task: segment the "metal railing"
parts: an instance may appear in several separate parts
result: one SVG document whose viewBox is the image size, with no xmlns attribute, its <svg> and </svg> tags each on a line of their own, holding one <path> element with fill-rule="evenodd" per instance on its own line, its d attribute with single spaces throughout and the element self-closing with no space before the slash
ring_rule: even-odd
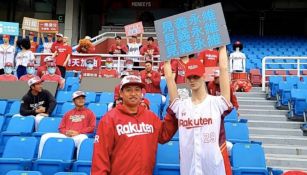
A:
<svg viewBox="0 0 307 175">
<path fill-rule="evenodd" d="M 80 57 L 84 57 L 86 60 L 86 57 L 101 57 L 102 59 L 101 62 L 103 62 L 106 60 L 102 58 L 112 58 L 113 58 L 113 67 L 114 68 L 119 72 L 123 70 L 125 67 L 125 60 L 128 58 L 134 59 L 134 62 L 145 63 L 145 61 L 144 56 L 140 55 L 135 55 L 117 54 L 85 54 L 73 53 L 71 56 L 71 58 L 69 64 L 70 64 L 74 56 Z M 157 65 L 161 62 L 160 59 L 160 55 L 153 55 L 155 56 L 151 57 L 153 64 L 153 69 L 155 70 L 159 67 L 155 66 Z M 39 58 L 42 56 L 52 56 L 52 53 L 34 53 L 34 55 L 36 59 L 36 63 L 39 64 L 40 64 L 41 59 Z M 132 68 L 144 68 L 144 66 L 135 66 Z M 139 58 L 139 60 L 138 60 L 134 58 Z M 116 59 L 114 59 L 114 58 L 118 58 Z"/>
<path fill-rule="evenodd" d="M 265 91 L 265 87 L 267 80 L 266 82 L 266 77 L 273 76 L 281 76 L 279 75 L 266 75 L 266 71 L 269 70 L 273 70 L 271 71 L 278 70 L 286 70 L 284 71 L 291 70 L 295 70 L 297 71 L 297 75 L 294 76 L 302 77 L 301 76 L 301 70 L 307 70 L 307 69 L 303 69 L 299 66 L 304 65 L 306 65 L 307 63 L 307 62 L 301 62 L 301 60 L 307 60 L 307 57 L 296 57 L 290 56 L 292 57 L 282 56 L 267 56 L 262 59 L 262 91 Z M 296 68 L 292 69 L 267 69 L 266 66 L 269 65 L 275 65 L 273 64 L 286 65 L 296 65 Z M 268 62 L 268 60 L 295 60 L 295 62 L 286 63 L 284 62 Z M 286 76 L 290 76 L 292 75 L 288 75 Z"/>
</svg>

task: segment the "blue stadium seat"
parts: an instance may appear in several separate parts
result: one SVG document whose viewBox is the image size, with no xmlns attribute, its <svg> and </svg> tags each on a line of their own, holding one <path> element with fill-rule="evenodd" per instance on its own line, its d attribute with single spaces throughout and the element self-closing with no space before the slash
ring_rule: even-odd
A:
<svg viewBox="0 0 307 175">
<path fill-rule="evenodd" d="M 114 102 L 114 93 L 112 92 L 103 92 L 102 94 L 101 92 L 99 103 L 103 103 L 106 104 Z"/>
<path fill-rule="evenodd" d="M 76 77 L 75 74 L 76 76 L 76 72 L 72 71 L 66 71 L 65 78 L 67 79 L 69 77 Z"/>
<path fill-rule="evenodd" d="M 0 133 L 2 131 L 5 120 L 5 117 L 4 116 L 0 116 Z"/>
<path fill-rule="evenodd" d="M 149 103 L 154 103 L 160 106 L 162 105 L 162 96 L 161 94 L 153 93 L 146 93 L 144 98 L 146 98 L 151 102 Z"/>
<path fill-rule="evenodd" d="M 276 97 L 276 96 L 278 85 L 279 82 L 283 81 L 283 77 L 281 76 L 270 76 L 269 79 L 269 88 L 270 92 L 269 96 L 272 97 Z"/>
<path fill-rule="evenodd" d="M 226 116 L 225 115 L 224 122 L 238 122 L 238 113 L 236 109 L 234 107 L 231 112 Z"/>
<path fill-rule="evenodd" d="M 56 99 L 57 103 L 61 103 L 70 102 L 72 101 L 72 96 L 73 92 L 67 91 L 58 91 L 57 94 Z"/>
<path fill-rule="evenodd" d="M 81 143 L 77 158 L 76 162 L 74 162 L 73 167 L 73 171 L 76 172 L 83 172 L 88 174 L 89 175 L 90 175 L 91 166 L 92 162 L 92 158 L 93 150 L 94 139 L 86 139 Z"/>
<path fill-rule="evenodd" d="M 79 90 L 80 86 L 80 84 L 78 83 L 76 83 L 72 85 L 70 89 L 70 91 L 74 92 Z"/>
<path fill-rule="evenodd" d="M 7 105 L 7 101 L 0 100 L 0 116 L 5 114 Z"/>
<path fill-rule="evenodd" d="M 75 107 L 74 103 L 70 102 L 65 102 L 62 106 L 62 107 L 60 111 L 56 116 L 59 117 L 63 117 L 65 113 L 73 109 L 74 107 L 75 109 Z"/>
<path fill-rule="evenodd" d="M 278 86 L 277 95 L 277 102 L 276 107 L 279 107 L 283 105 L 284 106 L 288 105 L 288 102 L 290 98 L 291 89 L 295 87 L 297 85 L 293 82 L 279 82 Z"/>
<path fill-rule="evenodd" d="M 91 175 L 89 174 L 88 174 L 80 172 L 59 172 L 53 175 Z"/>
<path fill-rule="evenodd" d="M 289 83 L 298 84 L 296 83 L 300 82 L 300 77 L 296 76 L 286 76 L 286 80 L 285 81 Z"/>
<path fill-rule="evenodd" d="M 234 143 L 248 143 L 249 141 L 249 132 L 248 128 L 247 123 L 240 122 L 234 123 L 228 122 L 226 122 L 224 123 L 226 135 L 226 140 L 231 142 Z"/>
<path fill-rule="evenodd" d="M 166 81 L 165 79 L 161 79 L 160 84 L 160 89 L 162 94 L 165 95 L 169 92 L 168 91 Z"/>
<path fill-rule="evenodd" d="M 12 170 L 14 171 L 10 171 L 5 175 L 42 175 L 41 172 L 37 171 L 26 171 Z"/>
<path fill-rule="evenodd" d="M 156 163 L 156 166 L 154 171 L 154 175 L 180 175 L 179 156 L 179 141 L 170 141 L 170 142 L 163 144 L 159 144 L 158 147 Z"/>
<path fill-rule="evenodd" d="M 171 140 L 174 141 L 179 141 L 179 130 L 177 130 L 177 131 Z"/>
<path fill-rule="evenodd" d="M 1 158 L 0 159 L 0 175 L 4 175 L 8 172 L 12 170 L 30 170 L 32 166 L 32 161 L 34 158 L 35 152 L 37 151 L 37 147 L 38 143 L 36 138 L 32 137 L 11 137 L 7 142 L 6 146 L 5 146 L 3 154 Z"/>
<path fill-rule="evenodd" d="M 302 78 L 303 82 L 306 82 L 307 84 L 307 76 L 303 76 Z"/>
<path fill-rule="evenodd" d="M 150 110 L 156 114 L 160 119 L 161 117 L 161 113 L 159 105 L 154 103 L 150 103 Z"/>
<path fill-rule="evenodd" d="M 13 117 L 9 122 L 8 126 L 6 130 L 2 132 L 2 145 L 5 145 L 9 138 L 13 136 L 27 136 L 31 135 L 34 129 L 34 124 L 35 122 L 34 117 L 28 116 L 26 117 Z"/>
<path fill-rule="evenodd" d="M 92 103 L 96 102 L 96 93 L 94 92 L 85 92 L 86 96 L 86 103 Z"/>
<path fill-rule="evenodd" d="M 61 118 L 49 117 L 44 117 L 40 122 L 38 126 L 38 127 L 37 131 L 33 133 L 33 136 L 40 138 L 43 134 L 48 133 L 55 133 L 59 132 L 58 129 L 60 123 L 62 119 Z"/>
<path fill-rule="evenodd" d="M 298 82 L 297 87 L 297 89 L 307 89 L 307 82 Z"/>
<path fill-rule="evenodd" d="M 64 91 L 66 91 L 70 90 L 73 84 L 79 84 L 79 77 L 67 77 L 65 83 Z"/>
<path fill-rule="evenodd" d="M 290 98 L 291 96 L 289 103 L 289 113 L 288 117 L 290 118 L 295 116 L 298 117 L 303 117 L 303 112 L 304 114 L 305 109 L 307 109 L 307 101 L 306 103 L 307 97 L 307 89 L 292 89 L 291 91 Z"/>
<path fill-rule="evenodd" d="M 99 119 L 103 117 L 108 110 L 108 108 L 107 104 L 95 103 L 90 103 L 88 106 L 88 108 L 95 114 L 97 121 L 101 120 Z"/>
<path fill-rule="evenodd" d="M 21 104 L 20 101 L 14 101 L 11 105 L 8 113 L 5 114 L 6 117 L 10 117 L 16 114 L 19 114 Z"/>
<path fill-rule="evenodd" d="M 70 138 L 49 138 L 45 143 L 43 149 L 41 158 L 39 158 L 35 161 L 34 162 L 34 166 L 33 170 L 40 171 L 44 175 L 53 175 L 57 172 L 68 171 L 71 166 L 75 147 L 74 140 Z"/>
<path fill-rule="evenodd" d="M 267 169 L 265 161 L 265 157 L 263 149 L 260 144 L 239 143 L 235 143 L 232 149 L 232 162 L 233 166 L 232 171 L 233 169 L 233 175 L 248 175 L 246 174 L 253 175 L 269 175 L 269 173 Z"/>
</svg>

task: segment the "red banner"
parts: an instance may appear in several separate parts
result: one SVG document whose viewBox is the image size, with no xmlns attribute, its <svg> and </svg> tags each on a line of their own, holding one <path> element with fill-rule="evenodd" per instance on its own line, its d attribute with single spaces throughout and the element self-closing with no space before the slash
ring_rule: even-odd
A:
<svg viewBox="0 0 307 175">
<path fill-rule="evenodd" d="M 58 25 L 58 21 L 56 20 L 39 20 L 39 32 L 44 33 L 58 33 L 59 28 Z"/>
<path fill-rule="evenodd" d="M 70 70 L 81 71 L 81 70 L 86 68 L 86 60 L 89 59 L 93 59 L 94 61 L 94 69 L 99 69 L 101 66 L 101 61 L 102 57 L 98 56 L 78 56 L 72 55 L 68 64 L 66 68 L 68 70 Z"/>
</svg>

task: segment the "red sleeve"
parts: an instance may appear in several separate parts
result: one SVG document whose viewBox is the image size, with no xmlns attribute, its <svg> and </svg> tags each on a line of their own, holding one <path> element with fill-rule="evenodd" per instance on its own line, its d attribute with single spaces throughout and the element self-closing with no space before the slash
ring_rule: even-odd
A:
<svg viewBox="0 0 307 175">
<path fill-rule="evenodd" d="M 156 46 L 154 46 L 154 53 L 152 54 L 156 55 L 159 55 L 159 48 Z"/>
<path fill-rule="evenodd" d="M 109 54 L 110 52 L 113 53 L 115 49 L 114 50 L 114 45 L 111 45 L 109 49 Z"/>
<path fill-rule="evenodd" d="M 172 72 L 175 72 L 176 74 L 178 67 L 178 61 L 177 60 L 173 60 L 172 62 L 171 60 L 171 64 Z"/>
<path fill-rule="evenodd" d="M 51 51 L 53 54 L 56 50 L 55 46 L 56 44 L 56 42 L 55 42 L 52 44 Z"/>
<path fill-rule="evenodd" d="M 61 73 L 58 67 L 56 67 L 56 72 L 54 73 L 58 75 L 61 76 Z"/>
<path fill-rule="evenodd" d="M 145 83 L 146 75 L 144 70 L 140 72 L 140 76 L 143 83 Z"/>
<path fill-rule="evenodd" d="M 92 111 L 90 110 L 88 110 L 87 113 L 88 116 L 86 116 L 90 119 L 86 122 L 88 122 L 87 124 L 88 126 L 84 128 L 79 132 L 82 134 L 93 133 L 96 125 L 96 117 Z"/>
<path fill-rule="evenodd" d="M 70 54 L 71 56 L 72 52 L 72 47 L 71 46 L 67 46 L 67 54 Z"/>
<path fill-rule="evenodd" d="M 236 109 L 237 111 L 239 107 L 239 106 L 236 96 L 234 93 L 234 89 L 232 87 L 230 88 L 231 90 L 230 94 L 231 92 L 231 100 L 230 100 L 232 104 Z"/>
<path fill-rule="evenodd" d="M 147 46 L 146 45 L 142 47 L 140 51 L 140 54 L 143 55 L 144 55 L 147 50 Z"/>
<path fill-rule="evenodd" d="M 39 77 L 43 76 L 42 75 L 42 69 L 43 68 L 39 67 L 38 66 L 36 75 Z"/>
<path fill-rule="evenodd" d="M 161 77 L 159 73 L 154 71 L 155 72 L 152 72 L 151 80 L 152 80 L 154 86 L 160 87 L 160 85 Z"/>
<path fill-rule="evenodd" d="M 128 49 L 126 45 L 122 45 L 121 47 L 124 52 L 127 53 L 128 51 Z"/>
<path fill-rule="evenodd" d="M 208 93 L 211 95 L 216 95 L 216 90 L 215 86 L 214 81 L 210 81 L 208 84 Z"/>
<path fill-rule="evenodd" d="M 93 154 L 92 162 L 91 175 L 109 175 L 111 170 L 111 162 L 110 157 L 112 153 L 114 145 L 115 132 L 114 128 L 115 128 L 114 124 L 110 116 L 109 117 L 108 114 L 102 118 L 99 124 L 97 131 L 97 135 L 95 136 L 95 140 Z"/>
<path fill-rule="evenodd" d="M 158 121 L 159 119 L 158 124 L 160 121 L 161 128 L 160 126 L 159 137 L 159 143 L 163 144 L 169 141 L 175 134 L 178 129 L 178 121 L 174 113 L 171 113 L 174 115 L 171 115 L 167 113 L 162 122 L 160 120 L 157 116 Z"/>
<path fill-rule="evenodd" d="M 119 94 L 120 89 L 120 85 L 116 85 L 118 86 L 115 86 L 114 93 L 114 101 L 118 99 L 119 99 L 120 95 Z"/>
<path fill-rule="evenodd" d="M 68 113 L 64 113 L 66 114 L 64 115 L 59 126 L 59 129 L 60 133 L 64 134 L 65 135 L 67 130 L 68 130 L 66 127 L 66 121 L 69 115 L 69 111 Z"/>
</svg>

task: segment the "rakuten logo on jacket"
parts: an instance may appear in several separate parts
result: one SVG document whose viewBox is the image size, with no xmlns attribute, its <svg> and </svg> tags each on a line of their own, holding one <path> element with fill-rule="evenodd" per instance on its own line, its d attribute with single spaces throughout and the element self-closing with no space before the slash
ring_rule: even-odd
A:
<svg viewBox="0 0 307 175">
<path fill-rule="evenodd" d="M 179 127 L 185 127 L 187 129 L 195 128 L 200 127 L 207 125 L 212 125 L 212 118 L 203 118 L 193 119 L 187 118 L 189 119 L 180 119 L 179 122 Z"/>
<path fill-rule="evenodd" d="M 128 136 L 126 137 L 132 137 L 140 135 L 144 135 L 154 133 L 154 129 L 153 125 L 149 124 L 146 124 L 143 122 L 139 124 L 133 124 L 130 122 L 127 124 L 117 124 L 116 127 L 117 132 L 119 136 L 125 134 Z"/>
</svg>

